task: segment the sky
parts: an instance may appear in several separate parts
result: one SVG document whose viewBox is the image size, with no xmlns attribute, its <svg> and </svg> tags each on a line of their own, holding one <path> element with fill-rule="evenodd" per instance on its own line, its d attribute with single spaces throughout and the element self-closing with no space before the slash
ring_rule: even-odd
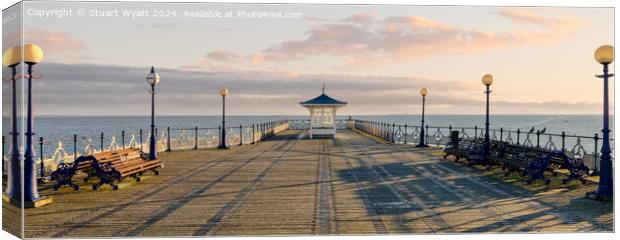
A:
<svg viewBox="0 0 620 240">
<path fill-rule="evenodd" d="M 481 77 L 488 72 L 495 77 L 491 98 L 492 114 L 600 114 L 602 110 L 602 83 L 593 76 L 601 71 L 601 65 L 594 61 L 593 52 L 600 45 L 613 43 L 613 8 L 425 6 L 373 5 L 350 5 L 162 3 L 94 3 L 24 2 L 23 42 L 38 44 L 45 52 L 45 59 L 34 68 L 43 77 L 34 82 L 37 115 L 148 115 L 150 103 L 149 90 L 145 77 L 152 65 L 162 78 L 156 92 L 157 113 L 161 115 L 215 115 L 220 113 L 221 98 L 218 94 L 219 88 L 228 87 L 227 112 L 234 115 L 302 115 L 308 112 L 298 103 L 320 95 L 323 83 L 329 96 L 349 103 L 338 111 L 340 115 L 417 114 L 421 111 L 420 87 L 429 88 L 426 112 L 430 114 L 483 114 L 485 97 Z M 19 40 L 21 31 L 4 23 L 3 51 Z M 291 18 L 260 18 L 243 15 L 250 12 L 288 14 Z M 7 97 L 8 85 L 3 83 L 3 95 Z M 133 12 L 136 17 L 122 15 Z"/>
</svg>

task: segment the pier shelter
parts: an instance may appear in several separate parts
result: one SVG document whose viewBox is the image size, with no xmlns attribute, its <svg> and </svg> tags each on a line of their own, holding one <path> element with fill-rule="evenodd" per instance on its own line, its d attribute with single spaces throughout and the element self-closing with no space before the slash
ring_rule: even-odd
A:
<svg viewBox="0 0 620 240">
<path fill-rule="evenodd" d="M 337 100 L 325 94 L 325 88 L 323 85 L 322 93 L 320 96 L 300 103 L 300 105 L 308 109 L 310 113 L 310 125 L 309 134 L 310 138 L 334 138 L 336 134 L 336 112 L 338 108 L 345 106 L 347 102 Z"/>
</svg>

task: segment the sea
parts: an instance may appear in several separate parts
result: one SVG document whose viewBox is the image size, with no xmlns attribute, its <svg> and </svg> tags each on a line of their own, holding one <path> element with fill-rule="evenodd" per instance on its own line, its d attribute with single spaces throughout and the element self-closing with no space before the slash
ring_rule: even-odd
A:
<svg viewBox="0 0 620 240">
<path fill-rule="evenodd" d="M 145 131 L 145 139 L 150 123 L 150 116 L 36 116 L 34 130 L 36 140 L 43 137 L 47 146 L 43 154 L 51 154 L 54 149 L 54 144 L 59 140 L 69 141 L 76 134 L 80 140 L 92 138 L 98 141 L 99 134 L 103 132 L 106 137 L 113 136 L 120 137 L 121 131 L 125 131 L 128 139 L 131 134 L 136 134 L 141 128 Z M 597 133 L 601 136 L 602 122 L 602 115 L 493 115 L 490 119 L 491 128 L 497 129 L 529 131 L 532 127 L 540 130 L 546 128 L 546 133 L 555 133 L 559 134 L 563 132 L 570 136 L 574 135 L 590 137 Z M 156 116 L 156 122 L 159 132 L 169 127 L 175 129 L 188 128 L 216 128 L 221 125 L 221 116 Z M 429 115 L 425 117 L 426 124 L 432 127 L 440 126 L 445 127 L 451 126 L 456 129 L 464 127 L 472 127 L 476 126 L 480 128 L 484 126 L 484 115 Z M 420 126 L 421 115 L 353 115 L 351 116 L 338 116 L 337 119 L 346 119 L 350 117 L 355 119 L 377 121 L 398 124 L 406 124 L 410 126 Z M 226 121 L 227 127 L 243 125 L 244 126 L 278 120 L 308 120 L 309 116 L 227 116 Z M 9 132 L 9 119 L 3 117 L 2 134 L 6 137 L 8 146 Z M 591 143 L 583 141 L 585 146 L 593 147 Z M 610 121 L 613 125 L 613 115 Z"/>
</svg>

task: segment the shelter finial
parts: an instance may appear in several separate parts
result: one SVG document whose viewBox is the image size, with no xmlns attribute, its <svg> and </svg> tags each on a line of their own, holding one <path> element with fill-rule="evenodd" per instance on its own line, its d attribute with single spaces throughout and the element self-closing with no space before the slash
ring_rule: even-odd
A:
<svg viewBox="0 0 620 240">
<path fill-rule="evenodd" d="M 325 90 L 326 86 L 324 82 L 322 86 L 322 94 L 325 94 Z"/>
</svg>

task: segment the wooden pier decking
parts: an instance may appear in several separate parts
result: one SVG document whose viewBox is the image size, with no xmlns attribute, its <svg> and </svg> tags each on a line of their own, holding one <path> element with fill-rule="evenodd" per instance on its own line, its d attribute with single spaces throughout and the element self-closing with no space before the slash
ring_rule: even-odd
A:
<svg viewBox="0 0 620 240">
<path fill-rule="evenodd" d="M 107 186 L 94 192 L 85 185 L 80 192 L 65 188 L 57 192 L 45 189 L 42 194 L 54 197 L 53 205 L 25 210 L 25 237 L 193 236 L 214 235 L 254 235 L 403 234 L 475 232 L 556 232 L 613 231 L 613 203 L 596 202 L 584 199 L 585 192 L 596 188 L 592 183 L 588 186 L 535 192 L 486 176 L 476 169 L 442 159 L 439 149 L 418 149 L 408 146 L 385 143 L 351 130 L 339 131 L 336 139 L 306 139 L 301 130 L 289 130 L 267 141 L 252 145 L 239 146 L 229 150 L 199 150 L 161 153 L 160 157 L 165 165 L 160 174 L 112 192 Z M 11 227 L 5 221 L 18 211 L 13 205 L 3 203 L 4 229 Z"/>
</svg>

